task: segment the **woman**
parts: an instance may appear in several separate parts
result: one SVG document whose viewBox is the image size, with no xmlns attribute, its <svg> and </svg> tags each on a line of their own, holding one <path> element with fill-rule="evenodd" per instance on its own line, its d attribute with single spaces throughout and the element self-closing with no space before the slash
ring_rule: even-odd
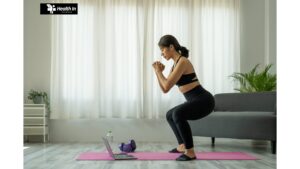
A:
<svg viewBox="0 0 300 169">
<path fill-rule="evenodd" d="M 194 149 L 192 134 L 191 129 L 189 125 L 187 120 L 194 120 L 202 118 L 206 116 L 212 112 L 214 108 L 215 103 L 214 98 L 210 93 L 201 86 L 197 78 L 192 64 L 188 59 L 188 50 L 184 47 L 180 45 L 175 37 L 171 35 L 164 35 L 160 40 L 158 44 L 162 53 L 162 56 L 167 60 L 173 59 L 174 63 L 170 73 L 166 79 L 162 73 L 165 67 L 163 64 L 158 61 L 154 62 L 152 65 L 155 71 L 161 90 L 166 93 L 176 84 L 179 88 L 180 92 L 184 95 L 187 101 L 186 102 L 175 107 L 168 111 L 166 115 L 167 120 L 173 131 L 177 139 L 179 145 L 175 148 L 169 151 L 171 153 L 183 153 L 175 160 L 180 161 L 187 161 L 196 159 L 196 155 Z"/>
</svg>

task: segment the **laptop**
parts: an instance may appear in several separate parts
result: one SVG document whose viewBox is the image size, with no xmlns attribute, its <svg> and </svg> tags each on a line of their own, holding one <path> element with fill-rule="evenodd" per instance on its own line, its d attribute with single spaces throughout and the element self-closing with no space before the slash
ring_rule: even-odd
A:
<svg viewBox="0 0 300 169">
<path fill-rule="evenodd" d="M 122 153 L 114 154 L 108 141 L 106 138 L 102 137 L 103 140 L 109 154 L 114 160 L 133 160 L 137 159 L 137 158 L 133 156 L 126 153 Z"/>
</svg>

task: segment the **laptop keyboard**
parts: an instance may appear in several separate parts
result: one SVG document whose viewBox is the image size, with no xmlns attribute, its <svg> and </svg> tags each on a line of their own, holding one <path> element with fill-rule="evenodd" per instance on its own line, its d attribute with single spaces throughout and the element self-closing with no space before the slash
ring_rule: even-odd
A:
<svg viewBox="0 0 300 169">
<path fill-rule="evenodd" d="M 133 156 L 125 154 L 114 154 L 114 157 L 117 158 L 132 158 Z"/>
</svg>

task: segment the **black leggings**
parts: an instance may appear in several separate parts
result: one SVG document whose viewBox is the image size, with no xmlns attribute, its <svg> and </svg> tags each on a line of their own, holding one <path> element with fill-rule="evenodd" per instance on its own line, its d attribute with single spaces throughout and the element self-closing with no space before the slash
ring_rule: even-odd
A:
<svg viewBox="0 0 300 169">
<path fill-rule="evenodd" d="M 204 117 L 208 115 L 213 111 L 215 103 L 214 98 L 213 96 L 200 85 L 183 94 L 185 97 L 187 101 L 186 102 L 175 107 L 168 111 L 166 115 L 167 120 L 171 127 L 177 139 L 179 145 L 184 143 L 187 150 L 188 149 L 193 148 L 193 141 L 191 129 L 189 125 L 187 120 L 196 120 Z"/>
</svg>

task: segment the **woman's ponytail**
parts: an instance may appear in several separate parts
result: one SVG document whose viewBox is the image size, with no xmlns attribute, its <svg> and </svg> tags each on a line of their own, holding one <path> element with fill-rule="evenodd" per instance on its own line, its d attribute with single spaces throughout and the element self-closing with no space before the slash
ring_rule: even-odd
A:
<svg viewBox="0 0 300 169">
<path fill-rule="evenodd" d="M 185 47 L 181 46 L 179 50 L 181 55 L 187 58 L 188 58 L 189 54 L 188 56 L 189 53 L 189 50 Z"/>
</svg>

